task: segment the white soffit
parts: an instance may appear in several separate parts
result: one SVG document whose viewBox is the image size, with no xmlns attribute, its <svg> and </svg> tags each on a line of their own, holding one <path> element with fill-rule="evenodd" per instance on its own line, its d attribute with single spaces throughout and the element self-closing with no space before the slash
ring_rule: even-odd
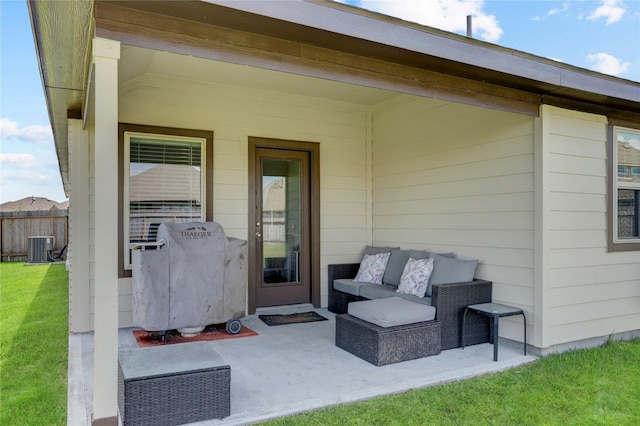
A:
<svg viewBox="0 0 640 426">
<path fill-rule="evenodd" d="M 395 92 L 287 73 L 205 59 L 189 56 L 122 45 L 119 76 L 120 85 L 126 84 L 139 76 L 147 73 L 200 82 L 292 94 L 330 100 L 349 102 L 364 105 L 373 105 L 397 95 Z"/>
</svg>

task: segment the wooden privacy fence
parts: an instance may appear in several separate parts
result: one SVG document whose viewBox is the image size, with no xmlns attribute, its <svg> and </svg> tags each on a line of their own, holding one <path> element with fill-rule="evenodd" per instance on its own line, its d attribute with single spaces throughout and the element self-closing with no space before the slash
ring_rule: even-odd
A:
<svg viewBox="0 0 640 426">
<path fill-rule="evenodd" d="M 28 237 L 35 236 L 52 236 L 55 238 L 54 249 L 54 254 L 58 254 L 67 243 L 68 239 L 68 210 L 33 211 L 0 212 L 0 248 L 1 256 L 0 261 L 16 261 L 27 260 L 28 252 Z"/>
</svg>

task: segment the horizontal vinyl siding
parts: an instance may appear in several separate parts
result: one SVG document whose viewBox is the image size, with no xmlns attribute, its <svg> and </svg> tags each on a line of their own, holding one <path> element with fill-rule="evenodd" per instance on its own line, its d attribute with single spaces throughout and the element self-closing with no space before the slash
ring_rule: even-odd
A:
<svg viewBox="0 0 640 426">
<path fill-rule="evenodd" d="M 93 124 L 88 125 L 89 137 L 89 211 L 89 288 L 90 286 L 89 294 L 90 300 L 89 304 L 90 308 L 90 326 L 91 330 L 95 330 L 95 317 L 94 313 L 95 301 L 95 226 L 95 142 L 95 129 Z"/>
<path fill-rule="evenodd" d="M 444 252 L 452 251 L 459 257 L 479 259 L 478 277 L 493 281 L 493 300 L 524 308 L 528 316 L 532 312 L 533 300 L 534 207 L 533 118 L 510 113 L 456 104 L 430 99 L 401 96 L 376 106 L 373 119 L 373 241 L 377 244 Z M 504 318 L 501 322 L 501 335 L 522 341 L 522 321 Z"/>
<path fill-rule="evenodd" d="M 155 75 L 145 75 L 121 86 L 119 121 L 127 123 L 210 130 L 214 131 L 214 183 L 213 192 L 214 220 L 220 223 L 228 236 L 247 240 L 248 200 L 248 140 L 250 136 L 320 143 L 321 207 L 321 300 L 325 307 L 327 302 L 327 264 L 359 261 L 363 248 L 367 242 L 367 182 L 366 151 L 370 108 L 344 102 L 340 102 L 182 80 Z M 124 302 L 131 297 L 131 279 L 121 279 L 119 284 L 121 299 L 120 326 L 129 326 L 131 321 L 131 302 Z"/>
<path fill-rule="evenodd" d="M 547 219 L 548 250 L 546 291 L 547 315 L 545 342 L 550 346 L 640 329 L 640 252 L 607 253 L 607 167 L 606 118 L 599 116 L 574 112 L 546 106 L 545 117 L 549 131 L 545 136 L 549 138 L 548 176 Z"/>
<path fill-rule="evenodd" d="M 69 273 L 69 331 L 73 333 L 84 332 L 91 330 L 91 303 L 89 303 L 91 286 L 90 265 L 91 260 L 89 254 L 89 222 L 90 206 L 89 201 L 90 153 L 89 132 L 84 130 L 82 120 L 70 119 L 68 123 L 69 127 L 69 169 L 70 183 L 69 187 L 70 195 L 69 212 L 68 243 L 66 254 Z"/>
</svg>

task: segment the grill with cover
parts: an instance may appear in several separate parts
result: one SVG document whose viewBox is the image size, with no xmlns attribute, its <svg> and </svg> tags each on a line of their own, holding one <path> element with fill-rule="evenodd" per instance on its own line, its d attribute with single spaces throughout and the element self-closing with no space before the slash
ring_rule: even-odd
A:
<svg viewBox="0 0 640 426">
<path fill-rule="evenodd" d="M 134 324 L 148 331 L 165 331 L 175 329 L 184 334 L 198 333 L 208 325 L 227 322 L 227 331 L 233 334 L 240 332 L 241 326 L 238 319 L 245 316 L 247 271 L 247 241 L 227 237 L 222 227 L 217 222 L 193 223 L 163 223 L 159 225 L 156 243 L 136 244 L 132 253 L 133 281 L 133 316 Z"/>
</svg>

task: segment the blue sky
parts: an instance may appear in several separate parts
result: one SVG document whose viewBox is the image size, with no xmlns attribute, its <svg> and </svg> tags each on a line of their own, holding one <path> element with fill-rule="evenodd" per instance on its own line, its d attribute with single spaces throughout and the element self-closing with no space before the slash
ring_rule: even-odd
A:
<svg viewBox="0 0 640 426">
<path fill-rule="evenodd" d="M 564 62 L 573 65 L 640 82 L 640 0 L 422 0 L 343 0 L 343 2 L 460 34 L 466 34 L 466 15 L 473 15 L 474 38 Z M 0 203 L 30 196 L 42 196 L 58 201 L 65 200 L 50 128 L 26 4 L 25 0 L 0 0 Z"/>
<path fill-rule="evenodd" d="M 19 199 L 30 196 L 46 197 L 59 202 L 66 200 L 62 187 L 44 96 L 26 4 L 26 1 L 0 0 L 0 186 L 0 203 Z"/>
</svg>

